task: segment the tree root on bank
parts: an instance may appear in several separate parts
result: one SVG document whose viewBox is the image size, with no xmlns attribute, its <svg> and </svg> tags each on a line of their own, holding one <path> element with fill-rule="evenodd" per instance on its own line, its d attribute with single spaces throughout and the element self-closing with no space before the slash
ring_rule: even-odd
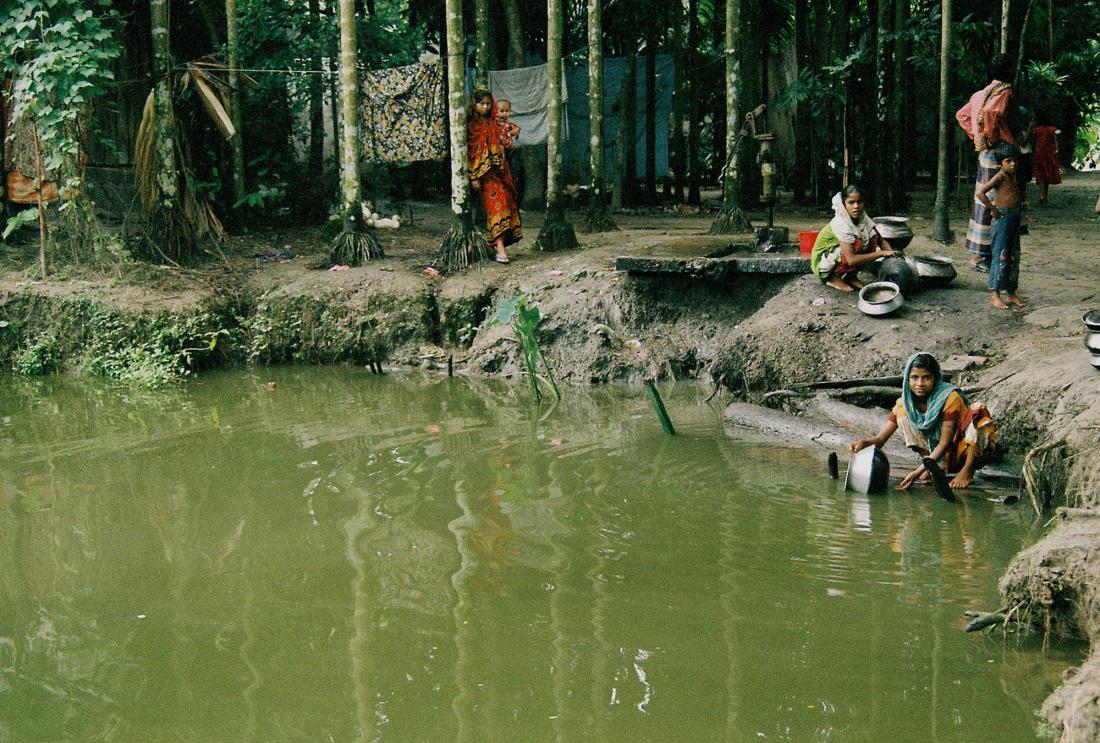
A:
<svg viewBox="0 0 1100 743">
<path fill-rule="evenodd" d="M 723 208 L 716 217 L 709 230 L 709 235 L 750 233 L 754 231 L 753 225 L 741 208 L 729 209 Z"/>
<path fill-rule="evenodd" d="M 1033 448 L 1025 455 L 1022 467 L 1022 483 L 1024 491 L 1029 497 L 1036 514 L 1041 514 L 1042 506 L 1046 504 L 1043 493 L 1063 492 L 1067 481 L 1064 450 L 1066 442 L 1064 438 L 1060 437 L 1043 443 Z M 1052 461 L 1048 461 L 1050 454 L 1056 454 Z"/>
<path fill-rule="evenodd" d="M 432 265 L 444 273 L 450 273 L 467 269 L 471 264 L 490 260 L 491 256 L 488 244 L 482 234 L 472 227 L 472 221 L 457 219 L 452 224 L 432 261 Z"/>
<path fill-rule="evenodd" d="M 330 254 L 330 260 L 333 265 L 339 265 L 358 266 L 365 262 L 385 257 L 382 247 L 372 229 L 364 226 L 357 220 L 349 220 L 335 240 L 333 248 Z"/>
<path fill-rule="evenodd" d="M 619 228 L 611 217 L 606 206 L 598 208 L 591 208 L 585 212 L 585 216 L 580 225 L 580 231 L 586 233 L 593 233 L 613 231 L 617 231 Z"/>
<path fill-rule="evenodd" d="M 550 206 L 547 210 L 545 220 L 538 236 L 533 246 L 534 251 L 550 252 L 575 249 L 579 246 L 574 229 L 570 223 L 566 220 L 563 208 L 559 206 Z"/>
<path fill-rule="evenodd" d="M 177 266 L 182 262 L 191 261 L 196 245 L 196 232 L 185 211 L 177 206 L 158 204 L 151 213 L 148 234 L 149 247 L 164 260 Z"/>
</svg>

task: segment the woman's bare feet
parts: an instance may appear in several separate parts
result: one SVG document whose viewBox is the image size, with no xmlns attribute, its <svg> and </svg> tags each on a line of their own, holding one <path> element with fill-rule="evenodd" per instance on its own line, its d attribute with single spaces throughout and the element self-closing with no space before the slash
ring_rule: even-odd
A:
<svg viewBox="0 0 1100 743">
<path fill-rule="evenodd" d="M 1008 309 L 1008 305 L 1001 299 L 999 292 L 995 291 L 991 293 L 990 300 L 993 307 L 1000 310 Z"/>
<path fill-rule="evenodd" d="M 850 285 L 842 279 L 836 276 L 832 276 L 825 281 L 826 285 L 843 292 L 850 292 L 854 291 L 854 287 Z"/>
<path fill-rule="evenodd" d="M 504 249 L 503 241 L 499 240 L 492 244 L 496 254 L 494 260 L 499 263 L 506 264 L 511 262 Z"/>
<path fill-rule="evenodd" d="M 1008 304 L 1018 307 L 1022 308 L 1027 306 L 1027 302 L 1017 295 L 1013 293 L 1008 293 L 1005 298 Z"/>
</svg>

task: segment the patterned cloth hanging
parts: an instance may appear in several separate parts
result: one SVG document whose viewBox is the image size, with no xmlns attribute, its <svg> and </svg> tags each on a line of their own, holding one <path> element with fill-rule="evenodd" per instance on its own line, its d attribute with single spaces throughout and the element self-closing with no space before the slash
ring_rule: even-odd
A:
<svg viewBox="0 0 1100 743">
<path fill-rule="evenodd" d="M 374 162 L 395 162 L 438 161 L 447 159 L 447 119 L 444 69 L 441 61 L 373 71 L 364 74 L 360 107 L 362 123 L 361 138 L 365 159 Z"/>
</svg>

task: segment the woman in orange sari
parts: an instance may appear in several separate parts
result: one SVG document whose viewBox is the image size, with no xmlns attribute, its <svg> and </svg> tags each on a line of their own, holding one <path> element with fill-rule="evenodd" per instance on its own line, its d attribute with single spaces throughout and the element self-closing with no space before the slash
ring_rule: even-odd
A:
<svg viewBox="0 0 1100 743">
<path fill-rule="evenodd" d="M 496 110 L 491 92 L 480 87 L 473 94 L 468 116 L 467 144 L 468 148 L 468 172 L 472 188 L 479 191 L 487 219 L 488 240 L 495 251 L 495 261 L 508 264 L 509 260 L 504 248 L 522 239 L 521 223 L 516 192 L 503 145 L 502 128 L 496 116 Z"/>
</svg>

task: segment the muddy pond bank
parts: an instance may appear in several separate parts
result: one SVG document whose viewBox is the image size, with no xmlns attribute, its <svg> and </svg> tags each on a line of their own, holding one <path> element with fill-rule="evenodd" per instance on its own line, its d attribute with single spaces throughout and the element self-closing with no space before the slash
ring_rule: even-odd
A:
<svg viewBox="0 0 1100 743">
<path fill-rule="evenodd" d="M 1024 245 L 1020 290 L 1030 305 L 1022 311 L 997 312 L 988 306 L 984 274 L 967 271 L 960 238 L 946 248 L 926 238 L 932 223 L 916 211 L 913 252 L 954 258 L 961 274 L 949 287 L 921 292 L 895 316 L 871 319 L 855 310 L 854 298 L 825 290 L 813 277 L 741 277 L 726 283 L 626 275 L 613 270 L 616 256 L 690 250 L 721 240 L 703 237 L 710 216 L 661 213 L 620 216 L 621 231 L 581 237 L 586 249 L 566 254 L 534 254 L 519 245 L 509 266 L 490 265 L 455 277 L 431 278 L 421 273 L 444 230 L 446 210 L 424 205 L 414 225 L 385 236 L 388 260 L 343 272 L 313 271 L 306 266 L 326 249 L 315 233 L 299 229 L 241 237 L 225 248 L 224 260 L 199 270 L 138 266 L 111 277 L 74 273 L 39 283 L 11 270 L 0 279 L 0 363 L 23 373 L 80 372 L 156 386 L 181 373 L 234 364 L 339 363 L 442 367 L 449 357 L 460 372 L 504 376 L 521 374 L 522 362 L 510 329 L 484 326 L 499 301 L 524 293 L 543 313 L 539 339 L 560 382 L 577 384 L 691 377 L 714 387 L 721 402 L 757 401 L 771 391 L 810 381 L 896 375 L 908 354 L 924 349 L 943 359 L 964 354 L 986 359 L 961 373 L 961 383 L 978 389 L 998 420 L 1010 456 L 1026 460 L 1025 474 L 1047 506 L 1095 509 L 1100 494 L 1100 374 L 1090 367 L 1082 345 L 1081 312 L 1100 305 L 1100 280 L 1094 259 L 1100 244 L 1100 224 L 1090 214 L 1100 178 L 1079 176 L 1053 191 Z M 1094 554 L 1100 519 L 1070 510 L 1041 542 L 1019 556 L 1001 583 L 1006 606 L 1041 631 L 1098 639 L 1100 567 Z M 1065 741 L 1095 740 L 1100 729 L 1100 662 L 1096 653 L 1048 702 L 1043 711 Z M 776 217 L 794 231 L 819 228 L 824 214 L 790 211 Z M 782 402 L 793 413 L 804 413 L 804 401 Z M 952 218 L 957 230 L 966 225 L 963 211 Z M 530 234 L 537 234 L 538 215 L 530 215 Z"/>
</svg>

